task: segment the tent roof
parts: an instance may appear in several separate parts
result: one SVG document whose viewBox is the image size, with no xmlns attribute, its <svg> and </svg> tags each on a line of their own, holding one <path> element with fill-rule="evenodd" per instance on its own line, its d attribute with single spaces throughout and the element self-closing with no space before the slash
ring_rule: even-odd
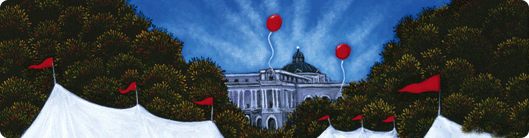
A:
<svg viewBox="0 0 529 138">
<path fill-rule="evenodd" d="M 213 121 L 189 122 L 182 122 L 165 119 L 153 115 L 140 105 L 124 109 L 111 108 L 95 104 L 85 100 L 70 92 L 58 84 L 55 84 L 53 90 L 41 111 L 33 123 L 25 132 L 22 137 L 36 137 L 47 138 L 66 137 L 70 138 L 81 137 L 205 137 L 210 138 L 223 137 Z"/>
<path fill-rule="evenodd" d="M 387 132 L 381 131 L 373 131 L 362 127 L 356 130 L 347 132 L 334 129 L 332 126 L 329 126 L 318 138 L 366 138 L 396 138 L 397 136 L 397 132 L 395 128 L 391 131 L 385 131 Z"/>
<path fill-rule="evenodd" d="M 435 120 L 431 127 L 425 136 L 425 138 L 444 138 L 448 137 L 469 138 L 489 138 L 492 136 L 488 133 L 474 133 L 476 132 L 470 133 L 466 133 L 462 131 L 462 126 L 440 115 L 435 119 Z"/>
</svg>

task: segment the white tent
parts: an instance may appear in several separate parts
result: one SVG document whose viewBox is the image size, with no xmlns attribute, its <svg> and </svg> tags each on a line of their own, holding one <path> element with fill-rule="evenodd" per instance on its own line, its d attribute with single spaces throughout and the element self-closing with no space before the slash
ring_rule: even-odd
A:
<svg viewBox="0 0 529 138">
<path fill-rule="evenodd" d="M 118 109 L 101 106 L 87 101 L 70 92 L 58 84 L 55 84 L 53 90 L 40 113 L 32 124 L 21 137 L 33 138 L 37 137 L 42 138 L 56 138 L 65 137 L 69 138 L 90 137 L 121 137 L 128 138 L 133 137 L 150 138 L 162 138 L 177 137 L 181 138 L 188 137 L 199 137 L 212 138 L 223 137 L 213 121 L 192 122 L 179 122 L 166 119 L 155 116 L 150 113 L 140 105 L 125 109 Z"/>
<path fill-rule="evenodd" d="M 5 138 L 1 133 L 0 131 L 0 138 Z"/>
<path fill-rule="evenodd" d="M 425 138 L 446 138 L 450 137 L 467 138 L 489 138 L 492 136 L 488 133 L 475 133 L 477 132 L 470 133 L 466 133 L 462 131 L 462 126 L 456 123 L 451 121 L 443 116 L 439 115 L 435 120 L 431 127 L 425 136 Z"/>
<path fill-rule="evenodd" d="M 362 127 L 356 130 L 348 132 L 337 130 L 332 127 L 332 125 L 328 127 L 318 138 L 396 138 L 397 136 L 397 132 L 395 128 L 391 131 L 384 132 L 376 131 L 369 130 Z"/>
</svg>

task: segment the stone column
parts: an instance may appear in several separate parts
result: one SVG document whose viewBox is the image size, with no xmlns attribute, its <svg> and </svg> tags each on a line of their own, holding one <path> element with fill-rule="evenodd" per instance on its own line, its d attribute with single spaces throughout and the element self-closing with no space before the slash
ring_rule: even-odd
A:
<svg viewBox="0 0 529 138">
<path fill-rule="evenodd" d="M 263 89 L 261 89 L 260 93 L 261 91 L 260 95 L 261 93 L 261 106 L 262 104 L 261 108 L 264 109 L 264 105 L 263 107 L 264 103 L 264 96 Z"/>
<path fill-rule="evenodd" d="M 280 94 L 280 90 L 278 89 L 276 89 L 276 108 L 280 108 L 280 102 L 282 101 L 279 100 L 281 95 Z"/>
<path fill-rule="evenodd" d="M 294 91 L 292 91 L 290 96 L 291 100 L 291 108 L 295 108 L 294 107 L 296 103 L 294 101 Z"/>
<path fill-rule="evenodd" d="M 278 98 L 277 89 L 274 89 L 273 94 L 274 92 L 274 103 L 275 101 L 274 107 L 277 108 L 278 106 L 278 100 L 277 96 Z"/>
<path fill-rule="evenodd" d="M 237 107 L 241 108 L 240 107 L 240 91 L 237 91 L 237 95 L 238 93 L 237 98 Z"/>
<path fill-rule="evenodd" d="M 247 90 L 242 90 L 242 108 L 240 109 L 245 109 L 246 108 L 245 97 L 245 91 Z"/>
<path fill-rule="evenodd" d="M 285 107 L 289 107 L 289 105 L 288 101 L 289 103 L 288 98 L 288 91 L 284 91 L 285 96 L 284 94 L 285 103 Z"/>
<path fill-rule="evenodd" d="M 268 102 L 267 104 L 268 101 L 267 96 L 267 91 L 268 90 L 264 89 L 264 103 L 263 107 L 268 108 L 267 106 Z"/>
<path fill-rule="evenodd" d="M 250 107 L 253 108 L 254 108 L 254 91 L 252 90 L 250 90 L 251 94 Z"/>
<path fill-rule="evenodd" d="M 275 91 L 273 88 L 271 92 L 272 92 L 272 108 L 275 108 Z"/>
</svg>

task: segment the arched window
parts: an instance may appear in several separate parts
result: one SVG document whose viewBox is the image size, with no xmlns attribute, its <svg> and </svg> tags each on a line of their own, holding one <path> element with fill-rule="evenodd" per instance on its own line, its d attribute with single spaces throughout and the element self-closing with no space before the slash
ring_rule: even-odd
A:
<svg viewBox="0 0 529 138">
<path fill-rule="evenodd" d="M 274 129 L 275 131 L 276 127 L 276 123 L 275 125 L 276 122 L 274 118 L 270 118 L 268 121 L 268 129 Z"/>
<path fill-rule="evenodd" d="M 325 100 L 330 100 L 327 96 L 323 96 L 322 99 Z"/>
<path fill-rule="evenodd" d="M 249 125 L 253 124 L 251 122 L 251 120 L 249 116 L 250 115 L 245 115 L 245 117 L 249 120 L 247 121 L 251 124 Z"/>
<path fill-rule="evenodd" d="M 310 95 L 306 95 L 305 97 L 305 101 L 309 101 L 312 100 L 312 96 Z"/>
<path fill-rule="evenodd" d="M 256 126 L 259 128 L 262 128 L 262 119 L 260 118 L 258 118 L 256 122 Z"/>
</svg>

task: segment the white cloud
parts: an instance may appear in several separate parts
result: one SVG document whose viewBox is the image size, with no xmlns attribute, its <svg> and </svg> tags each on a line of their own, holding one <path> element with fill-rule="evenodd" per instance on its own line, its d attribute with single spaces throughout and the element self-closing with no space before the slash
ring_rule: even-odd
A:
<svg viewBox="0 0 529 138">
<path fill-rule="evenodd" d="M 267 9 L 268 13 L 275 13 L 279 11 L 278 1 L 276 0 L 266 0 L 262 3 L 264 3 Z"/>
<path fill-rule="evenodd" d="M 295 0 L 290 7 L 282 6 L 275 0 L 267 0 L 262 3 L 252 4 L 253 1 L 236 0 L 234 5 L 229 6 L 224 1 L 204 0 L 207 8 L 213 10 L 213 20 L 222 20 L 215 24 L 216 28 L 210 28 L 192 20 L 176 21 L 164 26 L 176 26 L 169 29 L 176 34 L 196 40 L 197 44 L 184 46 L 196 49 L 212 49 L 208 52 L 200 51 L 191 51 L 192 55 L 202 55 L 208 57 L 218 57 L 215 59 L 229 73 L 242 72 L 254 72 L 268 67 L 268 63 L 271 53 L 267 38 L 269 32 L 265 25 L 268 13 L 277 10 L 283 10 L 277 14 L 283 15 L 283 26 L 279 31 L 272 34 L 271 39 L 275 54 L 271 63 L 274 68 L 281 68 L 292 60 L 291 56 L 295 51 L 296 46 L 300 46 L 305 55 L 307 62 L 317 67 L 334 81 L 342 81 L 342 71 L 340 67 L 340 60 L 334 57 L 334 47 L 340 43 L 348 43 L 355 50 L 364 51 L 350 57 L 344 64 L 346 72 L 346 81 L 363 79 L 375 61 L 379 61 L 379 54 L 381 47 L 380 39 L 373 39 L 373 31 L 383 18 L 381 14 L 373 13 L 376 9 L 370 8 L 365 11 L 370 15 L 358 15 L 364 18 L 361 23 L 354 22 L 350 16 L 346 15 L 353 1 L 329 1 L 330 6 L 315 11 L 311 11 L 314 5 L 308 0 Z M 344 21 L 352 23 L 345 23 L 355 27 L 349 27 L 345 30 L 337 30 L 333 28 L 344 25 Z M 336 37 L 335 33 L 344 33 L 343 37 Z"/>
</svg>

